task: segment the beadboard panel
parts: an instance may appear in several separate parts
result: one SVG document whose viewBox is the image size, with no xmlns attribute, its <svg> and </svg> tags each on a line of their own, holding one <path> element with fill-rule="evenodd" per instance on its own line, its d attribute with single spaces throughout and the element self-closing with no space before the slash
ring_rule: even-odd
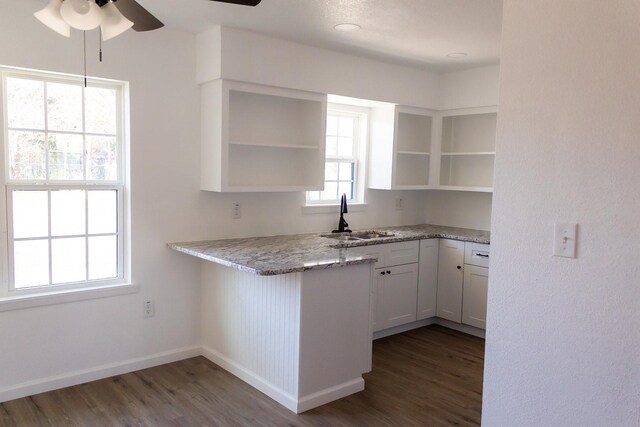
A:
<svg viewBox="0 0 640 427">
<path fill-rule="evenodd" d="M 295 399 L 298 394 L 299 341 L 300 331 L 300 293 L 301 273 L 273 276 L 260 276 L 221 266 L 211 263 L 203 263 L 203 326 L 203 345 L 222 357 L 233 362 L 259 379 Z"/>
</svg>

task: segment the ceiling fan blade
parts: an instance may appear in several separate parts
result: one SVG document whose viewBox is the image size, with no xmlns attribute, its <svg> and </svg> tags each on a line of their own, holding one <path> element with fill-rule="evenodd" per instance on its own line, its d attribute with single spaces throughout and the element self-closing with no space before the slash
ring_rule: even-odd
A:
<svg viewBox="0 0 640 427">
<path fill-rule="evenodd" d="M 210 1 L 215 1 L 229 3 L 241 5 L 250 6 L 254 6 L 258 5 L 261 1 L 262 0 L 212 0 Z"/>
<path fill-rule="evenodd" d="M 128 19 L 134 23 L 132 28 L 136 31 L 151 31 L 163 27 L 164 24 L 134 0 L 116 0 L 116 5 L 119 11 Z"/>
</svg>

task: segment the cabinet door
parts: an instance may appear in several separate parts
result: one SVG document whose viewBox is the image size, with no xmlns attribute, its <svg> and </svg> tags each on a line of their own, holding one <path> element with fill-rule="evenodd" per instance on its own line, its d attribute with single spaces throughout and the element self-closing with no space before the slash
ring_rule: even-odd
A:
<svg viewBox="0 0 640 427">
<path fill-rule="evenodd" d="M 376 325 L 377 329 L 385 329 L 416 321 L 416 302 L 418 275 L 418 264 L 414 263 L 393 267 L 387 267 L 381 270 L 379 277 L 382 277 L 377 298 L 378 317 Z"/>
<path fill-rule="evenodd" d="M 417 302 L 417 320 L 428 318 L 436 316 L 437 287 L 438 285 L 438 263 L 439 239 L 420 240 L 419 268 Z"/>
<path fill-rule="evenodd" d="M 462 323 L 484 329 L 486 328 L 487 295 L 488 285 L 488 268 L 469 265 L 465 265 L 464 272 L 463 310 L 462 313 Z"/>
<path fill-rule="evenodd" d="M 464 250 L 464 242 L 446 239 L 440 239 L 438 269 L 437 306 L 437 316 L 449 320 L 460 323 L 462 319 L 463 270 Z"/>
</svg>

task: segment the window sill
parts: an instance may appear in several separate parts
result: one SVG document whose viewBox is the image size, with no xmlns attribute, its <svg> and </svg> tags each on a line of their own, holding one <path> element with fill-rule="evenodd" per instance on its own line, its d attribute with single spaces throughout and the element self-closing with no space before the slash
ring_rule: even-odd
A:
<svg viewBox="0 0 640 427">
<path fill-rule="evenodd" d="M 123 295 L 136 293 L 140 290 L 140 285 L 134 284 L 118 284 L 92 288 L 45 292 L 24 295 L 0 297 L 0 312 L 24 309 L 49 305 L 61 304 L 86 300 L 102 298 Z"/>
<path fill-rule="evenodd" d="M 305 205 L 301 207 L 303 214 L 322 214 L 324 213 L 339 214 L 340 208 L 339 204 L 324 205 L 326 204 L 318 204 L 316 205 Z M 369 205 L 365 203 L 354 203 L 352 204 L 348 204 L 348 208 L 349 212 L 357 212 L 366 211 Z"/>
</svg>

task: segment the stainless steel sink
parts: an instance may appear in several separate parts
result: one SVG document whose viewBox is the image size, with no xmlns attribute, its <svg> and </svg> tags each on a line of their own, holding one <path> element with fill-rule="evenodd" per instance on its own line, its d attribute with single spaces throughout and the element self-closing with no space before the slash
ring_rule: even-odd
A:
<svg viewBox="0 0 640 427">
<path fill-rule="evenodd" d="M 358 239 L 372 239 L 377 238 L 392 237 L 395 235 L 392 233 L 376 231 L 366 231 L 364 232 L 355 232 L 351 234 L 354 237 Z"/>
<path fill-rule="evenodd" d="M 367 231 L 353 232 L 349 234 L 343 234 L 339 233 L 331 234 L 326 234 L 320 235 L 323 237 L 329 238 L 341 241 L 347 241 L 366 240 L 379 238 L 392 237 L 395 235 L 392 233 L 371 230 Z"/>
</svg>

